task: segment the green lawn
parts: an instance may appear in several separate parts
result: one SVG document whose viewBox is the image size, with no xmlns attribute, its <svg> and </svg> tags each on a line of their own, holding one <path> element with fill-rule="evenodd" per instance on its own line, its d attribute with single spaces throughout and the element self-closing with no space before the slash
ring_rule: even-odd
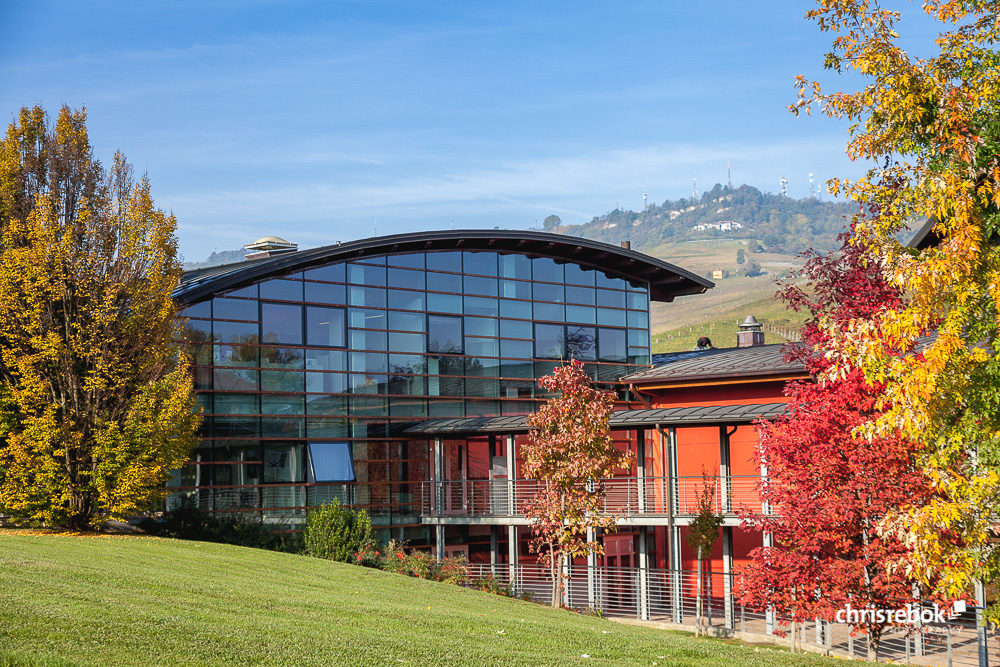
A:
<svg viewBox="0 0 1000 667">
<path fill-rule="evenodd" d="M 629 626 L 464 589 L 306 557 L 214 544 L 139 537 L 81 537 L 0 532 L 0 665 L 127 664 L 158 665 L 191 664 L 387 665 L 406 663 L 426 665 L 574 664 L 631 665 L 775 665 L 832 664 L 826 659 L 752 647 Z"/>
</svg>

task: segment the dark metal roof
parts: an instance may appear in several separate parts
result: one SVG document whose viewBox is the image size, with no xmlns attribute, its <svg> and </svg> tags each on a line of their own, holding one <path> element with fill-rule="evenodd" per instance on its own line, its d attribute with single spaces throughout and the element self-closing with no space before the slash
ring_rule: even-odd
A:
<svg viewBox="0 0 1000 667">
<path fill-rule="evenodd" d="M 785 414 L 786 404 L 782 403 L 680 407 L 614 411 L 609 423 L 612 430 L 624 430 L 662 426 L 677 426 L 737 424 L 746 424 L 760 418 L 768 419 Z M 446 436 L 451 435 L 521 434 L 529 431 L 525 415 L 519 416 L 466 418 L 432 419 L 417 423 L 402 431 L 406 436 L 421 435 Z"/>
<path fill-rule="evenodd" d="M 934 246 L 939 244 L 941 240 L 933 229 L 938 221 L 936 217 L 929 217 L 906 245 L 910 248 L 923 249 Z"/>
<path fill-rule="evenodd" d="M 174 293 L 175 298 L 186 304 L 201 301 L 221 291 L 238 288 L 269 277 L 306 269 L 333 261 L 356 259 L 380 255 L 427 251 L 470 250 L 513 252 L 571 262 L 618 274 L 625 278 L 650 282 L 650 298 L 655 301 L 671 301 L 677 296 L 702 293 L 715 286 L 712 282 L 674 265 L 636 251 L 592 240 L 565 235 L 521 230 L 448 230 L 444 231 L 418 232 L 372 238 L 316 248 L 254 261 L 247 261 L 185 272 L 181 284 Z"/>
<path fill-rule="evenodd" d="M 693 351 L 653 355 L 654 368 L 625 377 L 621 381 L 636 384 L 745 377 L 806 374 L 805 366 L 800 362 L 788 363 L 783 360 L 783 343 L 759 346 L 738 348 L 718 348 L 701 351 Z"/>
</svg>

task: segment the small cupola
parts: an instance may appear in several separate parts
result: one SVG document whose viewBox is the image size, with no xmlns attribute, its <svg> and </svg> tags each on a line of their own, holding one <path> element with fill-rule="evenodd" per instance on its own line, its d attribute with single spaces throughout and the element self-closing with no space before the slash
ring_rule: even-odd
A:
<svg viewBox="0 0 1000 667">
<path fill-rule="evenodd" d="M 758 322 L 753 315 L 748 315 L 745 319 L 739 326 L 739 331 L 737 335 L 737 348 L 760 346 L 765 345 L 763 328 L 762 324 Z"/>
<path fill-rule="evenodd" d="M 297 244 L 289 242 L 279 237 L 273 236 L 265 236 L 252 243 L 245 245 L 244 248 L 249 251 L 244 260 L 253 260 L 271 257 L 278 255 L 297 251 Z"/>
</svg>

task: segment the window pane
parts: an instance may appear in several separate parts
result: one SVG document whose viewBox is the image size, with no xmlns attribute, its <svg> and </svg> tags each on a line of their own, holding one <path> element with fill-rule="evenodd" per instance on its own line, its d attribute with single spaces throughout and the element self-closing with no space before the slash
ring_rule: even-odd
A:
<svg viewBox="0 0 1000 667">
<path fill-rule="evenodd" d="M 344 309 L 309 306 L 306 308 L 307 330 L 307 340 L 309 345 L 319 345 L 337 347 L 343 347 L 345 343 L 345 314 Z"/>
<path fill-rule="evenodd" d="M 258 310 L 258 302 L 254 300 L 231 299 L 223 298 L 217 298 L 212 300 L 212 307 L 215 319 L 224 319 L 239 320 L 258 321 L 259 317 Z"/>
<path fill-rule="evenodd" d="M 405 267 L 417 269 L 423 269 L 425 266 L 425 257 L 424 253 L 414 253 L 410 254 L 388 255 L 387 260 L 389 266 Z"/>
<path fill-rule="evenodd" d="M 494 337 L 498 335 L 498 321 L 496 318 L 474 317 L 464 317 L 465 327 L 465 336 L 489 336 Z"/>
<path fill-rule="evenodd" d="M 238 297 L 243 297 L 257 299 L 259 296 L 259 291 L 257 283 L 246 287 L 230 291 L 225 293 L 227 296 Z"/>
<path fill-rule="evenodd" d="M 205 301 L 200 303 L 189 306 L 180 312 L 181 317 L 190 318 L 212 318 L 211 311 L 212 301 Z"/>
<path fill-rule="evenodd" d="M 342 415 L 347 413 L 347 397 L 343 396 L 324 396 L 311 396 L 307 397 L 306 408 L 307 414 L 312 415 Z"/>
<path fill-rule="evenodd" d="M 388 292 L 388 307 L 392 309 L 413 310 L 417 310 L 421 311 L 425 310 L 425 296 L 423 292 L 398 290 L 390 289 Z"/>
<path fill-rule="evenodd" d="M 532 341 L 526 341 L 500 340 L 501 350 L 501 356 L 517 358 L 528 359 L 532 357 Z"/>
<path fill-rule="evenodd" d="M 498 340 L 494 338 L 465 337 L 465 354 L 476 357 L 495 357 L 499 355 Z"/>
<path fill-rule="evenodd" d="M 352 330 L 350 333 L 350 347 L 352 351 L 357 350 L 384 351 L 387 349 L 387 334 L 383 331 L 362 331 Z"/>
<path fill-rule="evenodd" d="M 215 414 L 251 415 L 259 413 L 258 398 L 257 394 L 248 394 L 229 393 L 225 394 L 217 394 L 215 402 Z"/>
<path fill-rule="evenodd" d="M 304 282 L 305 290 L 305 301 L 310 302 L 340 305 L 346 304 L 346 288 L 342 285 L 336 285 L 324 283 Z"/>
<path fill-rule="evenodd" d="M 629 310 L 627 313 L 627 322 L 629 327 L 648 329 L 649 323 L 648 315 L 646 311 L 637 311 Z"/>
<path fill-rule="evenodd" d="M 384 308 L 386 304 L 386 290 L 381 288 L 362 287 L 352 286 L 348 289 L 349 304 L 353 306 L 364 306 L 378 308 Z"/>
<path fill-rule="evenodd" d="M 500 316 L 503 318 L 519 318 L 529 320 L 532 318 L 532 304 L 528 301 L 516 301 L 500 299 Z"/>
<path fill-rule="evenodd" d="M 269 443 L 264 446 L 264 483 L 305 482 L 305 465 L 304 448 L 302 444 L 298 443 L 281 444 L 277 443 Z"/>
<path fill-rule="evenodd" d="M 596 278 L 597 278 L 597 286 L 602 287 L 620 290 L 625 290 L 627 286 L 625 281 L 621 278 L 598 270 Z"/>
<path fill-rule="evenodd" d="M 565 280 L 567 284 L 586 286 L 591 286 L 595 285 L 595 271 L 591 270 L 586 270 L 582 267 L 576 264 L 567 264 L 565 267 Z"/>
<path fill-rule="evenodd" d="M 381 310 L 370 310 L 355 308 L 350 308 L 348 314 L 350 327 L 354 328 L 383 329 L 387 329 L 387 321 L 386 312 Z"/>
<path fill-rule="evenodd" d="M 596 297 L 594 289 L 585 287 L 566 286 L 566 303 L 584 305 L 594 305 Z"/>
<path fill-rule="evenodd" d="M 347 266 L 348 270 L 347 274 L 348 282 L 353 284 L 372 287 L 384 287 L 386 284 L 386 268 L 383 266 L 375 266 L 364 264 L 356 264 L 352 263 Z"/>
<path fill-rule="evenodd" d="M 532 284 L 529 282 L 509 280 L 500 280 L 500 296 L 506 298 L 531 299 L 531 288 Z"/>
<path fill-rule="evenodd" d="M 461 295 L 427 293 L 427 310 L 431 311 L 455 313 L 462 313 L 463 307 Z"/>
<path fill-rule="evenodd" d="M 303 283 L 299 281 L 276 279 L 263 282 L 259 284 L 261 298 L 266 299 L 270 299 L 292 301 L 302 301 L 303 295 Z"/>
<path fill-rule="evenodd" d="M 464 311 L 466 315 L 477 315 L 494 318 L 498 316 L 499 312 L 497 299 L 467 296 L 464 301 L 465 310 Z"/>
<path fill-rule="evenodd" d="M 565 301 L 565 289 L 563 285 L 554 285 L 535 283 L 533 287 L 534 299 L 537 301 L 546 301 L 562 303 Z"/>
<path fill-rule="evenodd" d="M 342 393 L 347 391 L 348 378 L 344 373 L 316 372 L 306 373 L 306 391 L 313 393 Z"/>
<path fill-rule="evenodd" d="M 545 359 L 559 359 L 563 358 L 564 338 L 564 327 L 560 325 L 535 324 L 535 357 Z"/>
<path fill-rule="evenodd" d="M 337 263 L 328 266 L 311 269 L 304 272 L 304 278 L 308 280 L 318 280 L 334 282 L 345 282 L 346 278 L 346 267 L 344 263 Z"/>
<path fill-rule="evenodd" d="M 428 352 L 460 354 L 462 350 L 462 322 L 461 318 L 430 315 L 428 319 Z"/>
<path fill-rule="evenodd" d="M 390 372 L 396 374 L 421 374 L 426 372 L 426 358 L 419 354 L 389 354 L 389 360 Z"/>
<path fill-rule="evenodd" d="M 567 305 L 566 308 L 566 321 L 575 323 L 596 324 L 596 309 L 592 307 Z"/>
<path fill-rule="evenodd" d="M 297 345 L 302 344 L 302 306 L 264 303 L 261 307 L 262 327 L 262 342 L 270 344 L 288 344 Z"/>
<path fill-rule="evenodd" d="M 426 274 L 426 280 L 427 290 L 432 291 L 456 293 L 462 293 L 462 276 L 456 275 L 430 272 Z"/>
<path fill-rule="evenodd" d="M 399 333 L 390 333 L 388 346 L 389 350 L 399 352 L 421 353 L 425 351 L 426 336 L 418 333 L 411 334 Z"/>
<path fill-rule="evenodd" d="M 567 356 L 584 361 L 591 361 L 596 360 L 597 356 L 596 341 L 596 329 L 589 327 L 585 327 L 567 326 L 566 342 Z"/>
<path fill-rule="evenodd" d="M 278 415 L 300 415 L 304 414 L 304 398 L 300 395 L 296 396 L 282 395 L 277 396 L 269 395 L 263 395 L 261 398 L 261 414 Z"/>
<path fill-rule="evenodd" d="M 306 354 L 305 365 L 308 370 L 323 370 L 346 371 L 346 352 L 335 350 L 306 350 Z"/>
<path fill-rule="evenodd" d="M 313 479 L 317 482 L 353 482 L 355 478 L 349 442 L 334 442 L 332 443 L 309 443 L 309 448 Z"/>
<path fill-rule="evenodd" d="M 266 391 L 293 392 L 304 392 L 304 373 L 296 371 L 271 371 L 261 371 L 261 390 Z"/>
<path fill-rule="evenodd" d="M 461 273 L 462 269 L 462 257 L 460 252 L 430 252 L 426 254 L 427 270 L 451 271 L 452 272 Z"/>
<path fill-rule="evenodd" d="M 507 338 L 516 338 L 531 339 L 533 334 L 531 321 L 521 321 L 517 320 L 499 319 L 499 328 L 500 336 Z"/>
<path fill-rule="evenodd" d="M 626 304 L 626 296 L 625 292 L 599 289 L 596 290 L 597 298 L 597 305 L 602 307 L 625 308 Z"/>
<path fill-rule="evenodd" d="M 425 289 L 425 273 L 422 271 L 416 271 L 390 268 L 388 271 L 388 285 L 391 287 L 398 287 L 414 289 Z"/>
<path fill-rule="evenodd" d="M 599 360 L 620 363 L 626 363 L 626 333 L 624 329 L 611 329 L 603 328 L 599 330 Z"/>
<path fill-rule="evenodd" d="M 627 292 L 628 306 L 629 308 L 639 310 L 648 310 L 648 300 L 645 293 L 635 292 Z"/>
<path fill-rule="evenodd" d="M 629 347 L 649 347 L 649 337 L 648 330 L 628 329 L 628 343 Z"/>
<path fill-rule="evenodd" d="M 523 255 L 517 254 L 499 255 L 499 276 L 505 278 L 531 279 L 531 262 L 529 258 Z"/>
<path fill-rule="evenodd" d="M 497 254 L 494 252 L 473 252 L 464 252 L 464 272 L 468 274 L 475 274 L 495 277 L 497 274 Z"/>
<path fill-rule="evenodd" d="M 409 313 L 389 311 L 388 316 L 388 328 L 391 330 L 397 330 L 419 332 L 425 332 L 425 315 L 417 313 Z"/>
<path fill-rule="evenodd" d="M 270 368 L 299 369 L 304 368 L 304 355 L 302 349 L 270 347 L 268 346 L 261 348 L 261 364 L 262 368 Z"/>
<path fill-rule="evenodd" d="M 388 364 L 387 355 L 383 353 L 377 353 L 351 352 L 349 356 L 350 366 L 351 371 L 357 373 L 386 373 L 388 370 Z"/>
<path fill-rule="evenodd" d="M 470 276 L 465 276 L 464 281 L 464 290 L 466 294 L 497 297 L 498 293 L 498 284 L 496 278 L 489 278 Z"/>
<path fill-rule="evenodd" d="M 213 324 L 213 337 L 215 341 L 222 343 L 255 344 L 259 343 L 259 325 L 255 323 L 247 323 L 225 322 L 215 321 Z"/>
<path fill-rule="evenodd" d="M 220 369 L 216 368 L 213 374 L 213 387 L 218 390 L 233 391 L 252 391 L 258 389 L 258 378 L 259 371 L 247 369 Z"/>
<path fill-rule="evenodd" d="M 626 327 L 626 310 L 616 310 L 604 308 L 599 308 L 597 314 L 597 320 L 600 325 L 617 326 Z"/>
<path fill-rule="evenodd" d="M 532 260 L 532 276 L 535 281 L 543 281 L 560 283 L 564 282 L 564 276 L 563 265 L 556 263 L 553 259 L 540 257 Z"/>
<path fill-rule="evenodd" d="M 250 367 L 256 367 L 260 365 L 259 356 L 259 348 L 255 346 L 233 345 L 214 345 L 214 365 L 223 366 Z"/>
<path fill-rule="evenodd" d="M 565 321 L 565 307 L 560 304 L 534 303 L 534 318 L 538 320 L 545 320 L 559 322 Z"/>
</svg>

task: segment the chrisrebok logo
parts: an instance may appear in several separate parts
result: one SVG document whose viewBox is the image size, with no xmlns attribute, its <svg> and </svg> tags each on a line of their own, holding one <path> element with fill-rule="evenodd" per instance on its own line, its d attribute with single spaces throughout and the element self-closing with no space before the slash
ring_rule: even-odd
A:
<svg viewBox="0 0 1000 667">
<path fill-rule="evenodd" d="M 895 609 L 868 607 L 859 609 L 853 608 L 849 605 L 844 609 L 839 610 L 835 616 L 836 622 L 857 624 L 870 623 L 881 624 L 885 623 L 906 624 L 929 623 L 945 623 L 956 615 L 965 612 L 967 608 L 966 601 L 955 601 L 951 609 L 943 608 L 935 604 L 931 607 L 922 607 L 908 604 L 904 607 Z"/>
</svg>

